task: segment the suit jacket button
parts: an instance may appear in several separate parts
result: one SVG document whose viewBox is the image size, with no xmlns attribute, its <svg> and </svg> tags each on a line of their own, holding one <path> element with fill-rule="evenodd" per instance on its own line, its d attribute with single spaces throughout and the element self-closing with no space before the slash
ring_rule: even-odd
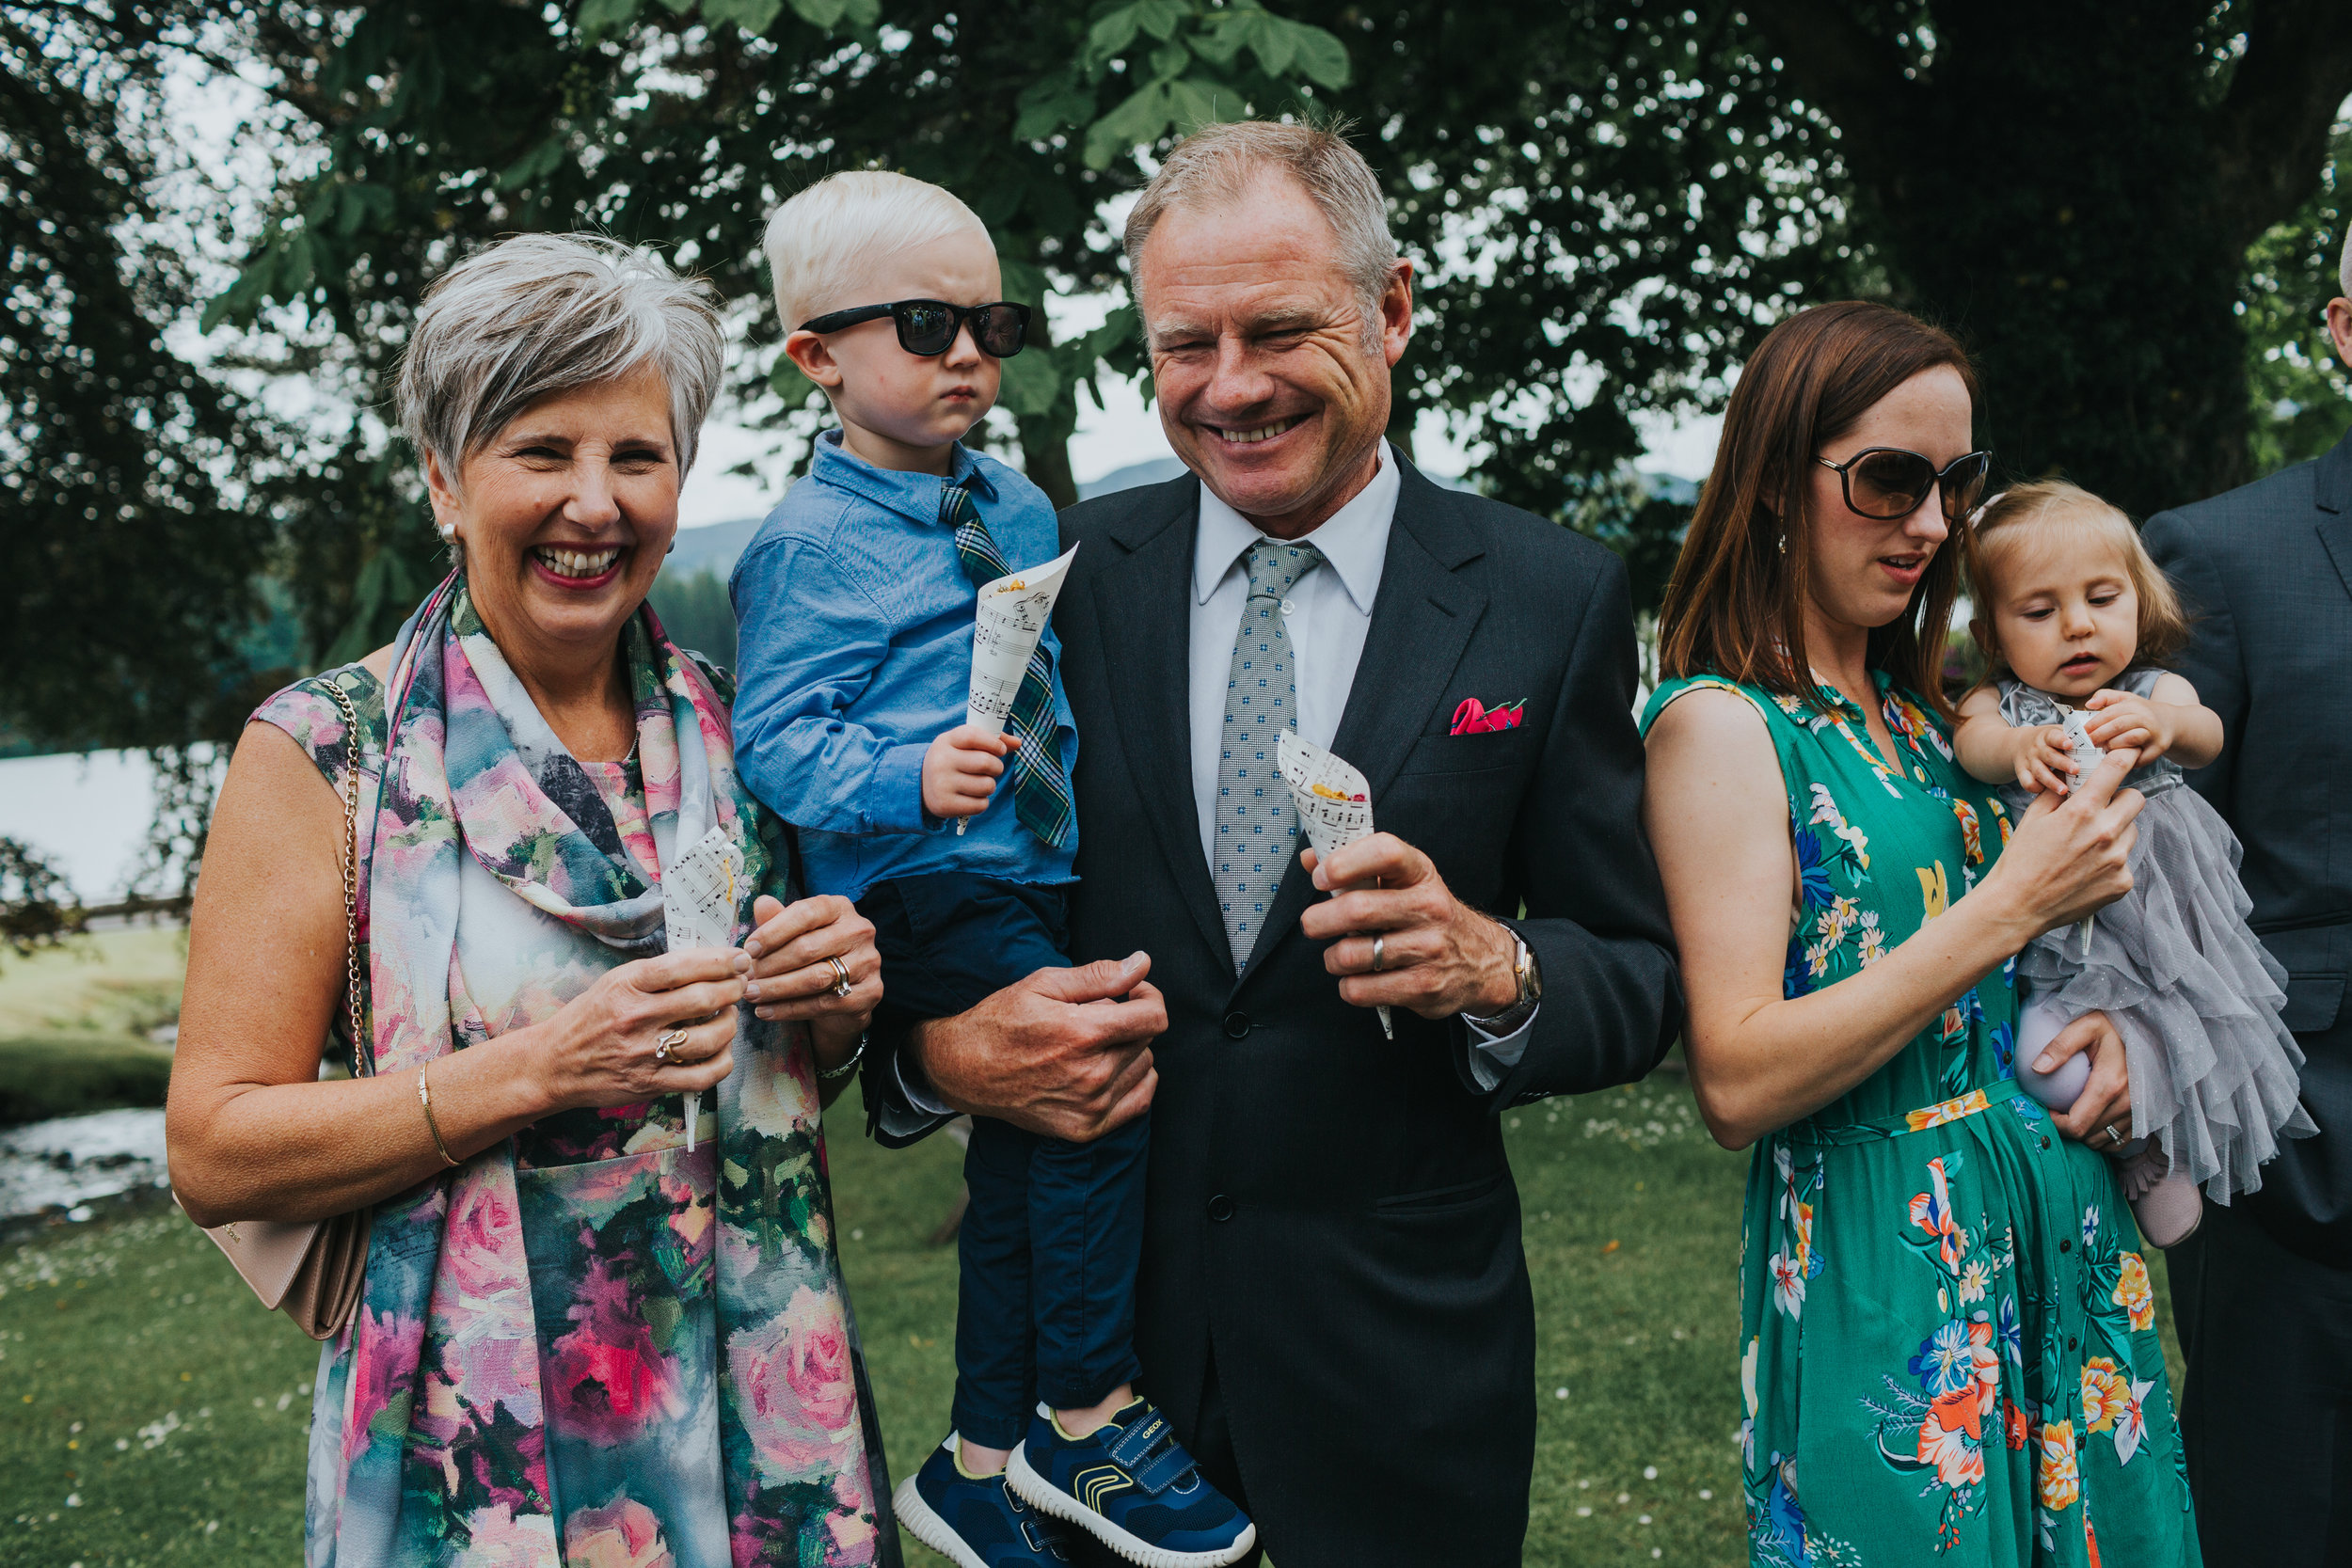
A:
<svg viewBox="0 0 2352 1568">
<path fill-rule="evenodd" d="M 1235 1204 L 1228 1195 L 1218 1194 L 1210 1198 L 1207 1207 L 1207 1215 L 1210 1220 L 1216 1223 L 1228 1222 L 1235 1213 Z"/>
<path fill-rule="evenodd" d="M 1223 1020 L 1224 1032 L 1232 1039 L 1238 1040 L 1247 1037 L 1251 1027 L 1251 1021 L 1247 1013 L 1236 1010 L 1228 1013 Z"/>
</svg>

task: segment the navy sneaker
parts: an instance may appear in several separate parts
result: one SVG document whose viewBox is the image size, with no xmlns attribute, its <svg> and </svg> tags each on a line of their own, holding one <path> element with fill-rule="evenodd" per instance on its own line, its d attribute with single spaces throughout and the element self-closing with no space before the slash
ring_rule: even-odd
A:
<svg viewBox="0 0 2352 1568">
<path fill-rule="evenodd" d="M 1043 1513 L 1073 1522 L 1120 1556 L 1145 1568 L 1217 1568 L 1239 1561 L 1256 1544 L 1255 1525 L 1203 1477 L 1164 1417 L 1146 1400 L 1137 1398 L 1086 1438 L 1072 1438 L 1062 1430 L 1049 1407 L 1041 1402 L 1025 1442 L 1012 1452 L 1007 1475 L 1012 1489 Z"/>
<path fill-rule="evenodd" d="M 977 1478 L 967 1475 L 957 1461 L 959 1439 L 953 1432 L 916 1472 L 895 1490 L 893 1500 L 898 1520 L 915 1538 L 961 1568 L 1064 1568 L 1072 1562 L 1067 1528 L 1031 1508 L 1009 1486 L 1005 1473 Z"/>
</svg>

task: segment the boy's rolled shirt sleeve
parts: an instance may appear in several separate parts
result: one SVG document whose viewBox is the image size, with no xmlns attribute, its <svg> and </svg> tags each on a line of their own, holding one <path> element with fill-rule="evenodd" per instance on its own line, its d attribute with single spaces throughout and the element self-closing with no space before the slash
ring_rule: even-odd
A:
<svg viewBox="0 0 2352 1568">
<path fill-rule="evenodd" d="M 919 832 L 936 827 L 921 807 L 921 769 L 929 743 L 894 741 L 845 718 L 888 651 L 887 620 L 866 592 L 831 552 L 804 539 L 787 536 L 758 542 L 739 562 L 729 582 L 739 626 L 739 688 L 734 715 L 737 766 L 755 797 L 798 827 L 852 835 Z"/>
</svg>

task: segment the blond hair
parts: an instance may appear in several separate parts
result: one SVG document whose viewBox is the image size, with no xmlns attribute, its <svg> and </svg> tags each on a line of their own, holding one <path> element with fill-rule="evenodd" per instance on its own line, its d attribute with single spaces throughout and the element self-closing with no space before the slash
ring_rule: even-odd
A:
<svg viewBox="0 0 2352 1568">
<path fill-rule="evenodd" d="M 2008 663 L 1993 632 L 1998 574 L 2001 566 L 2027 546 L 2085 538 L 2111 547 L 2122 555 L 2137 604 L 2137 647 L 2131 664 L 2159 668 L 2189 642 L 2190 624 L 2173 586 L 2147 551 L 2129 517 L 2110 503 L 2068 481 L 2050 479 L 2013 485 L 1985 502 L 1970 520 L 1966 550 L 1970 592 L 1976 605 L 1978 637 L 1988 661 L 1987 680 L 2008 672 Z"/>
<path fill-rule="evenodd" d="M 835 173 L 803 189 L 778 207 L 766 227 L 763 246 L 784 330 L 788 334 L 815 317 L 842 309 L 890 302 L 865 298 L 862 281 L 873 258 L 935 242 L 969 230 L 988 238 L 987 227 L 964 202 L 940 186 L 890 171 L 865 170 Z"/>
</svg>

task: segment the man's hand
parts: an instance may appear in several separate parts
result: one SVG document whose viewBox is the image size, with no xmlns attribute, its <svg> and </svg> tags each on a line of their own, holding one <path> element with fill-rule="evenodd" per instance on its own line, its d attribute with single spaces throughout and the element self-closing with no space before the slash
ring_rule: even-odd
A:
<svg viewBox="0 0 2352 1568">
<path fill-rule="evenodd" d="M 2085 727 L 2090 738 L 2104 749 L 2127 748 L 2137 751 L 2139 764 L 2143 766 L 2168 753 L 2177 737 L 2178 709 L 2173 705 L 2115 689 L 2101 689 L 2084 705 L 2101 716 Z"/>
<path fill-rule="evenodd" d="M 1322 864 L 1311 848 L 1301 856 L 1317 888 L 1338 895 L 1310 906 L 1301 918 L 1301 931 L 1311 939 L 1332 942 L 1324 955 L 1327 970 L 1341 978 L 1342 999 L 1356 1006 L 1400 1006 L 1432 1021 L 1465 1012 L 1480 1017 L 1502 1013 L 1517 1003 L 1516 942 L 1509 929 L 1454 897 L 1429 857 L 1390 833 L 1376 833 L 1343 847 Z M 1380 963 L 1375 970 L 1375 941 Z"/>
<path fill-rule="evenodd" d="M 1151 959 L 1140 951 L 1122 962 L 1103 959 L 1076 969 L 1043 969 L 985 999 L 961 1015 L 919 1024 L 907 1043 L 936 1095 L 958 1111 L 995 1117 L 1041 1134 L 1075 1142 L 1089 1141 L 1144 1113 L 1155 1093 L 1156 1076 L 1149 1043 L 1168 1026 L 1162 994 L 1144 982 Z"/>
<path fill-rule="evenodd" d="M 2062 797 L 2070 790 L 2075 770 L 2071 749 L 2062 725 L 2044 725 L 2021 728 L 2016 734 L 2015 768 L 2018 784 L 2028 791 Z"/>
<path fill-rule="evenodd" d="M 921 771 L 922 806 L 927 814 L 936 819 L 969 817 L 985 810 L 1006 765 L 1003 760 L 1018 744 L 1018 737 L 1009 735 L 990 735 L 967 723 L 941 735 L 927 750 Z"/>
</svg>

